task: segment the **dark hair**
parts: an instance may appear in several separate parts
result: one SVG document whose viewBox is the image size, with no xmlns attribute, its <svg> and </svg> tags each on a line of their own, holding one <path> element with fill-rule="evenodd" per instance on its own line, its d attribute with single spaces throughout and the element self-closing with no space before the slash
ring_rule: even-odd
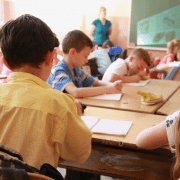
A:
<svg viewBox="0 0 180 180">
<path fill-rule="evenodd" d="M 115 45 L 109 40 L 107 40 L 103 43 L 102 48 L 107 48 L 107 46 L 112 47 Z"/>
<path fill-rule="evenodd" d="M 14 20 L 12 20 L 8 22 L 1 28 L 0 33 L 0 44 L 3 55 L 6 61 L 10 68 L 10 69 L 14 69 L 15 68 L 20 67 L 24 64 L 28 64 L 32 66 L 33 67 L 39 68 L 39 65 L 44 61 L 45 61 L 48 51 L 53 51 L 54 47 L 58 47 L 59 45 L 59 41 L 53 33 L 48 25 L 38 18 L 31 15 L 26 14 L 21 16 Z"/>
<path fill-rule="evenodd" d="M 143 60 L 148 66 L 149 68 L 151 65 L 151 58 L 148 52 L 145 50 L 141 48 L 137 48 L 139 49 L 135 49 L 131 52 L 130 56 L 134 56 L 135 57 Z"/>
<path fill-rule="evenodd" d="M 93 44 L 90 38 L 85 34 L 82 31 L 78 30 L 75 30 L 68 32 L 65 36 L 62 42 L 62 48 L 64 53 L 67 54 L 68 54 L 70 49 L 73 48 L 75 48 L 77 52 L 79 52 L 86 46 L 91 48 L 91 49 L 93 48 Z"/>
</svg>

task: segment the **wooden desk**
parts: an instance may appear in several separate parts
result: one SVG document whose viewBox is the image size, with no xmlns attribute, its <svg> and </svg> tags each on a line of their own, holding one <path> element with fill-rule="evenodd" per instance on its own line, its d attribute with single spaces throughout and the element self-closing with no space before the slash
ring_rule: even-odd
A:
<svg viewBox="0 0 180 180">
<path fill-rule="evenodd" d="M 172 163 L 172 156 L 168 148 L 161 148 L 156 151 L 145 151 L 136 147 L 135 142 L 136 136 L 144 129 L 150 127 L 163 121 L 166 117 L 159 115 L 123 111 L 108 109 L 93 107 L 88 107 L 85 111 L 84 115 L 89 116 L 96 116 L 100 118 L 112 119 L 119 120 L 132 120 L 133 124 L 128 133 L 125 137 L 112 136 L 108 135 L 103 135 L 93 134 L 92 144 L 92 152 L 90 156 L 86 162 L 82 163 L 77 163 L 60 159 L 59 163 L 59 167 L 69 168 L 75 170 L 104 175 L 121 178 L 129 180 L 139 180 L 143 179 L 150 180 L 158 179 L 169 180 Z"/>
<path fill-rule="evenodd" d="M 180 81 L 173 81 L 167 80 L 169 81 L 151 79 L 149 84 L 143 87 L 130 86 L 124 85 L 123 86 L 122 90 L 124 93 L 120 101 L 113 101 L 101 100 L 89 99 L 83 98 L 79 99 L 79 101 L 89 106 L 100 107 L 115 109 L 122 110 L 138 112 L 150 113 L 154 113 L 171 97 L 177 90 L 180 86 Z M 149 106 L 141 104 L 141 96 L 137 94 L 138 91 L 142 91 L 154 93 L 162 94 L 163 98 L 163 101 L 157 104 Z"/>
<path fill-rule="evenodd" d="M 178 110 L 180 110 L 180 89 L 178 89 L 168 101 L 157 111 L 157 114 L 166 115 L 168 115 Z"/>
</svg>

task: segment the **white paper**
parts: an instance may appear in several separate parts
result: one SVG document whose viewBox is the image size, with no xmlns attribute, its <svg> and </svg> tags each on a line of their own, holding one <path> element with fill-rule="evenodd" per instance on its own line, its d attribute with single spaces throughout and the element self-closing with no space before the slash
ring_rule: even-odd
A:
<svg viewBox="0 0 180 180">
<path fill-rule="evenodd" d="M 102 94 L 104 95 L 100 95 L 91 97 L 86 97 L 89 99 L 93 99 L 106 100 L 110 100 L 119 101 L 121 98 L 122 94 Z"/>
<path fill-rule="evenodd" d="M 180 62 L 176 61 L 169 63 L 168 64 L 169 67 L 180 66 Z"/>
<path fill-rule="evenodd" d="M 132 124 L 132 121 L 126 121 L 112 120 L 106 119 L 102 119 L 90 130 L 94 133 L 99 133 L 115 135 L 121 135 L 125 136 L 129 130 Z"/>
<path fill-rule="evenodd" d="M 123 85 L 137 86 L 144 86 L 151 80 L 140 80 L 139 82 L 135 83 L 123 83 Z"/>
<path fill-rule="evenodd" d="M 99 118 L 98 117 L 88 116 L 81 116 L 81 118 L 89 129 L 91 129 L 99 120 Z"/>
</svg>

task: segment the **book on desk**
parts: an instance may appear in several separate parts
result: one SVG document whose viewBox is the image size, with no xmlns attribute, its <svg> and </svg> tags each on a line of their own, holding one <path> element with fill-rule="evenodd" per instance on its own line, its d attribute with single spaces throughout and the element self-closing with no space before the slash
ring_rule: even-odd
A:
<svg viewBox="0 0 180 180">
<path fill-rule="evenodd" d="M 128 132 L 132 124 L 132 121 L 123 121 L 107 119 L 99 119 L 98 117 L 88 116 L 81 116 L 81 118 L 89 129 L 94 133 L 106 134 L 113 135 L 118 135 L 125 136 Z"/>
</svg>

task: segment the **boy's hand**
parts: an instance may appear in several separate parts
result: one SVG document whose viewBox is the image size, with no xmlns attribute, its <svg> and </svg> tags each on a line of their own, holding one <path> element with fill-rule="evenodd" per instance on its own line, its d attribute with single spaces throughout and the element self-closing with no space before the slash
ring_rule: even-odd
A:
<svg viewBox="0 0 180 180">
<path fill-rule="evenodd" d="M 146 76 L 146 71 L 141 71 L 136 75 L 142 76 Z"/>
<path fill-rule="evenodd" d="M 77 108 L 77 113 L 80 117 L 82 114 L 82 107 L 80 103 L 76 98 L 75 100 L 75 104 Z"/>
<path fill-rule="evenodd" d="M 141 76 L 139 75 L 135 75 L 131 77 L 132 82 L 139 82 L 141 80 Z"/>
<path fill-rule="evenodd" d="M 110 93 L 121 93 L 122 89 L 122 81 L 120 80 L 118 80 L 114 82 L 113 85 L 113 90 L 111 91 L 114 91 Z"/>
</svg>

